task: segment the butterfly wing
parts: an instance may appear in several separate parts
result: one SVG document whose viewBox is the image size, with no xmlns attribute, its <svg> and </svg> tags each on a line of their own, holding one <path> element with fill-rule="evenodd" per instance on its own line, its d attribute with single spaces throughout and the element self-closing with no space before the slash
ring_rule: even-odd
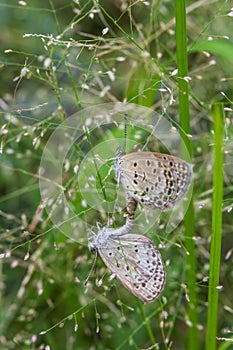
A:
<svg viewBox="0 0 233 350">
<path fill-rule="evenodd" d="M 142 204 L 149 207 L 163 210 L 174 206 L 177 201 L 183 197 L 189 186 L 191 181 L 192 168 L 190 164 L 176 157 L 165 154 L 150 152 L 133 152 L 119 157 L 117 163 L 118 168 L 117 171 L 120 176 L 123 186 L 129 195 Z"/>
<path fill-rule="evenodd" d="M 159 296 L 164 286 L 166 275 L 163 263 L 160 254 L 151 240 L 145 236 L 136 234 L 126 234 L 119 237 L 113 235 L 108 237 L 108 245 L 104 248 L 100 246 L 98 250 L 101 257 L 109 269 L 113 272 L 123 285 L 144 302 L 152 302 Z"/>
</svg>

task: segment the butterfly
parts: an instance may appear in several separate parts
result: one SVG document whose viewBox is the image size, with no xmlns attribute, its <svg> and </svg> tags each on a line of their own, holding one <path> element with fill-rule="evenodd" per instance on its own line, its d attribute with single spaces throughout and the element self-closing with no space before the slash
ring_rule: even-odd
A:
<svg viewBox="0 0 233 350">
<path fill-rule="evenodd" d="M 90 251 L 97 251 L 108 268 L 121 282 L 127 289 L 145 303 L 154 301 L 160 294 L 164 287 L 166 276 L 165 270 L 160 253 L 156 248 L 152 240 L 145 236 L 128 232 L 132 225 L 133 218 L 129 217 L 125 225 L 120 228 L 113 228 L 105 227 L 102 229 L 98 226 L 98 233 L 93 235 L 88 245 Z"/>
<path fill-rule="evenodd" d="M 191 182 L 192 170 L 192 165 L 179 158 L 166 154 L 151 152 L 136 152 L 125 154 L 123 150 L 118 149 L 116 154 L 115 163 L 115 172 L 116 176 L 121 182 L 126 192 L 128 198 L 132 198 L 141 204 L 145 205 L 146 207 L 164 210 L 171 208 L 182 198 L 188 189 Z"/>
</svg>

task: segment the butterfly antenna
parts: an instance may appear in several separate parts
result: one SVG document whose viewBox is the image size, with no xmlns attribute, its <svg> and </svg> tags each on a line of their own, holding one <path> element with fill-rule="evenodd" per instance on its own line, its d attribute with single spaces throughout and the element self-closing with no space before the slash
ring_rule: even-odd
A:
<svg viewBox="0 0 233 350">
<path fill-rule="evenodd" d="M 84 286 L 86 286 L 89 280 L 91 275 L 93 272 L 94 268 L 96 264 L 97 258 L 97 250 L 96 252 L 92 266 L 90 272 L 89 272 L 87 277 L 85 281 L 84 282 Z"/>
<path fill-rule="evenodd" d="M 124 117 L 124 140 L 123 151 L 126 152 L 126 144 L 127 130 L 127 115 L 125 112 Z"/>
</svg>

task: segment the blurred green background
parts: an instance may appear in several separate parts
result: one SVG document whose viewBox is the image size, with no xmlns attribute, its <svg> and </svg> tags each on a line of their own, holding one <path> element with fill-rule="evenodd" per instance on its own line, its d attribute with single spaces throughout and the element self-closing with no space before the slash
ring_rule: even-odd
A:
<svg viewBox="0 0 233 350">
<path fill-rule="evenodd" d="M 39 186 L 39 168 L 41 156 L 47 141 L 54 130 L 70 116 L 86 107 L 107 102 L 125 101 L 151 108 L 158 113 L 163 113 L 175 123 L 179 121 L 176 63 L 175 10 L 173 1 L 134 1 L 118 0 L 114 2 L 104 1 L 5 1 L 0 0 L 1 51 L 0 56 L 0 136 L 1 140 L 0 179 L 0 270 L 1 276 L 0 288 L 1 318 L 0 339 L 1 349 L 187 349 L 187 333 L 190 326 L 186 310 L 188 301 L 185 276 L 185 257 L 188 253 L 184 245 L 182 224 L 170 234 L 164 234 L 162 228 L 153 238 L 155 244 L 162 246 L 161 253 L 167 266 L 167 284 L 161 297 L 154 303 L 144 306 L 115 280 L 109 281 L 109 273 L 99 257 L 86 287 L 84 282 L 91 270 L 94 258 L 87 249 L 87 241 L 76 242 L 68 238 L 53 225 L 43 208 Z M 227 340 L 232 338 L 233 327 L 232 316 L 233 309 L 232 300 L 233 278 L 232 273 L 232 184 L 232 116 L 233 86 L 232 82 L 233 32 L 231 5 L 229 1 L 188 1 L 187 6 L 187 21 L 190 87 L 190 110 L 192 134 L 194 175 L 195 239 L 198 259 L 197 278 L 198 302 L 198 333 L 202 347 L 204 343 L 207 308 L 208 277 L 212 203 L 212 168 L 213 128 L 210 107 L 213 102 L 220 101 L 225 107 L 224 136 L 224 180 L 222 256 L 219 299 L 219 347 L 226 345 L 229 349 L 233 347 Z M 63 182 L 67 190 L 73 191 L 71 201 L 74 208 L 79 212 L 81 197 L 76 187 L 72 185 L 76 175 L 72 167 L 85 156 L 85 143 L 78 142 L 69 156 L 72 166 L 64 175 Z M 92 212 L 88 208 L 83 211 L 92 225 L 99 220 L 103 223 L 108 218 Z M 105 141 L 106 130 L 101 131 L 92 137 L 94 143 Z M 115 138 L 121 137 L 117 127 L 112 125 L 110 129 Z M 101 287 L 96 282 L 104 276 Z M 161 221 L 167 221 L 165 213 Z"/>
</svg>

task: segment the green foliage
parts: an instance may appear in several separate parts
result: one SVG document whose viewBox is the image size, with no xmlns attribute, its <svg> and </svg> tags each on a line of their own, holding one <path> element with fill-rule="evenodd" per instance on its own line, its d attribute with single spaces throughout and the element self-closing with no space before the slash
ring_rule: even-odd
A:
<svg viewBox="0 0 233 350">
<path fill-rule="evenodd" d="M 0 282 L 0 349 L 180 349 L 208 348 L 208 339 L 217 337 L 216 347 L 223 350 L 232 348 L 232 193 L 232 90 L 232 41 L 232 14 L 229 1 L 209 3 L 194 2 L 187 7 L 186 17 L 172 1 L 81 1 L 50 0 L 46 2 L 37 1 L 29 2 L 2 1 L 0 5 L 1 41 L 0 67 L 1 71 L 0 90 L 0 140 L 1 144 L 0 165 Z M 97 113 L 95 128 L 90 127 L 91 115 L 86 115 L 84 108 L 117 101 L 135 103 L 135 112 L 129 111 L 130 118 L 140 119 L 139 106 L 145 106 L 166 118 L 179 130 L 193 159 L 194 169 L 193 203 L 184 221 L 169 234 L 164 229 L 170 213 L 163 213 L 155 226 L 145 231 L 159 248 L 166 265 L 167 281 L 162 296 L 152 304 L 144 305 L 116 280 L 109 279 L 109 271 L 99 258 L 93 267 L 95 258 L 88 250 L 87 244 L 91 226 L 95 226 L 97 222 L 118 226 L 124 223 L 124 193 L 120 192 L 112 168 L 116 148 L 123 145 L 124 133 L 122 123 L 113 118 L 105 125 L 104 118 L 108 110 Z M 56 175 L 59 170 L 58 154 L 68 139 L 74 145 L 68 150 L 62 169 L 62 186 L 67 204 L 62 210 L 71 213 L 66 221 L 61 213 L 59 222 L 54 224 L 53 213 L 46 210 L 39 181 L 50 179 L 41 167 L 41 157 L 52 134 L 59 126 L 64 126 L 64 139 L 59 137 L 54 153 L 49 160 L 54 167 L 54 184 L 58 183 Z M 149 133 L 129 122 L 127 137 L 129 141 L 127 148 L 132 149 L 139 140 L 146 150 L 163 151 L 166 147 Z M 217 101 L 222 102 L 225 112 L 222 122 L 222 134 L 217 140 L 210 106 Z M 214 282 L 219 281 L 219 287 L 214 289 L 213 310 L 207 304 L 209 284 L 209 274 Z M 210 256 L 211 230 L 214 234 L 214 222 L 218 224 L 217 249 Z M 215 196 L 222 183 L 217 171 L 223 171 L 223 202 Z M 59 193 L 49 204 L 54 211 L 59 210 L 61 198 Z M 65 122 L 78 111 L 77 123 L 69 129 Z M 217 330 L 209 324 L 207 329 L 207 318 L 214 310 Z M 103 157 L 95 157 L 94 151 L 100 144 Z M 224 155 L 222 166 L 219 145 L 221 141 Z M 88 190 L 92 180 L 95 185 L 92 192 Z M 185 34 L 185 23 L 187 27 L 187 43 Z M 168 150 L 175 155 L 176 149 Z M 80 135 L 75 139 L 76 130 Z"/>
</svg>

